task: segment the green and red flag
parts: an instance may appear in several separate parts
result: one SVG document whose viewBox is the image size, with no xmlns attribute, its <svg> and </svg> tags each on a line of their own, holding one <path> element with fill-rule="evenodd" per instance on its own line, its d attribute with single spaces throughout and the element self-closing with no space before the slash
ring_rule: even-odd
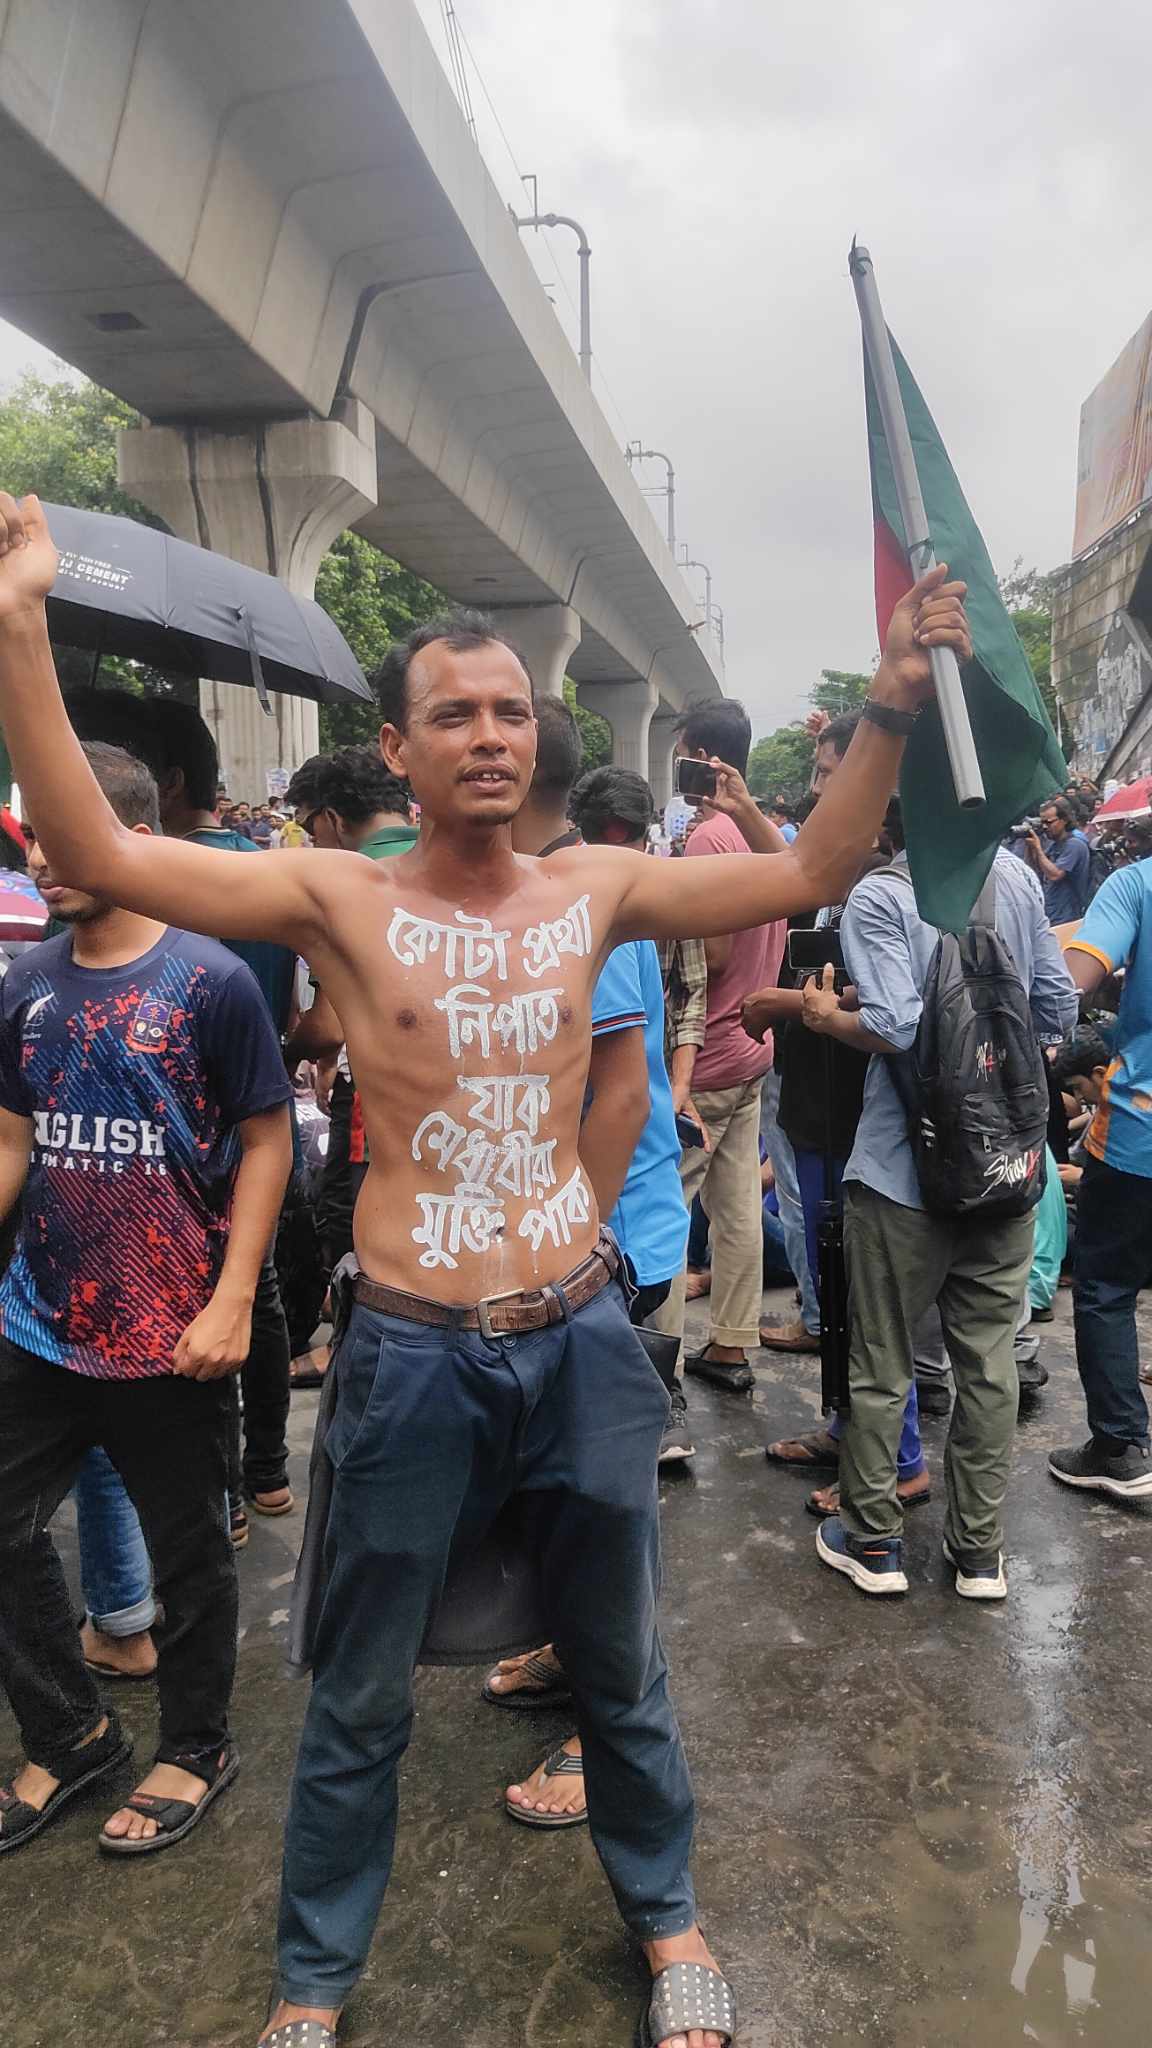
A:
<svg viewBox="0 0 1152 2048">
<path fill-rule="evenodd" d="M 1005 831 L 1066 781 L 1066 766 L 1025 653 L 1004 604 L 988 553 L 925 401 L 894 339 L 892 353 L 928 520 L 928 531 L 937 559 L 968 586 L 966 605 L 973 638 L 973 658 L 962 671 L 965 698 L 985 786 L 986 804 L 966 810 L 957 802 L 939 711 L 934 702 L 920 715 L 906 751 L 900 787 L 910 867 L 921 917 L 944 930 L 963 931 Z M 893 609 L 913 583 L 890 457 L 871 369 L 865 351 L 865 381 L 875 540 L 875 579 L 878 626 L 882 646 Z"/>
</svg>

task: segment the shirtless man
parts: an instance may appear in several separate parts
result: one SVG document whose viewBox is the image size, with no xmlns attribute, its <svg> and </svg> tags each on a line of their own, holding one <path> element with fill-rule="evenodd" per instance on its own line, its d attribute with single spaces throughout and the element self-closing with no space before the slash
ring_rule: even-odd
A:
<svg viewBox="0 0 1152 2048">
<path fill-rule="evenodd" d="M 288 1823 L 280 1927 L 280 2002 L 262 2039 L 267 2048 L 327 2048 L 367 1953 L 389 1874 L 396 1819 L 396 1767 L 410 1734 L 412 1667 L 452 1556 L 476 1541 L 512 1490 L 533 1502 L 553 1635 L 578 1704 L 591 1830 L 626 1923 L 643 1946 L 655 1979 L 641 2034 L 646 2048 L 726 2048 L 735 2026 L 733 1999 L 698 1930 L 688 1865 L 693 1805 L 654 1619 L 658 1547 L 656 1465 L 667 1398 L 630 1325 L 576 1148 L 590 1044 L 590 993 L 608 951 L 624 939 L 728 932 L 841 898 L 860 869 L 896 779 L 905 731 L 930 689 L 930 644 L 970 653 L 961 587 L 934 570 L 896 609 L 866 716 L 836 782 L 792 847 L 781 854 L 669 864 L 607 847 L 562 849 L 543 861 L 513 853 L 510 825 L 532 782 L 536 732 L 530 680 L 514 652 L 474 615 L 417 633 L 381 670 L 382 754 L 421 802 L 422 838 L 410 854 L 380 865 L 334 850 L 260 860 L 125 832 L 104 800 L 73 737 L 55 678 L 42 601 L 55 576 L 56 556 L 39 502 L 0 495 L 0 712 L 14 768 L 56 876 L 145 914 L 229 937 L 273 937 L 304 954 L 345 1022 L 373 1159 L 356 1211 L 357 1301 L 337 1362 L 339 1402 L 327 1444 L 335 1470 L 330 1540 L 334 1554 Z M 718 766 L 718 807 L 731 801 Z"/>
</svg>

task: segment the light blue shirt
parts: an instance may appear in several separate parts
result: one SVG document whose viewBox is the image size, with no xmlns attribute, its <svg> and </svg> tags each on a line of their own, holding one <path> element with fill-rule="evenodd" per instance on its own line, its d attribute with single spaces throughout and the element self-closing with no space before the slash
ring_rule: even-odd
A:
<svg viewBox="0 0 1152 2048">
<path fill-rule="evenodd" d="M 1152 1178 L 1152 857 L 1116 871 L 1101 886 L 1071 945 L 1092 955 L 1110 971 L 1125 967 L 1123 990 L 1104 1095 L 1084 1143 L 1090 1154 L 1123 1172 Z"/>
<path fill-rule="evenodd" d="M 882 870 L 860 882 L 849 896 L 840 929 L 847 976 L 859 993 L 861 1025 L 902 1052 L 914 1043 L 923 1008 L 923 994 L 940 933 L 919 918 L 912 887 Z M 1058 943 L 1046 917 L 1041 890 L 1033 871 L 1003 849 L 996 854 L 993 870 L 996 886 L 995 929 L 1012 953 L 1028 996 L 1037 1033 L 1042 1042 L 1058 1042 L 1077 1024 L 1078 998 Z M 867 1073 L 860 1124 L 844 1178 L 860 1182 L 905 1207 L 923 1208 L 912 1151 L 908 1141 L 906 1113 L 884 1056 L 873 1056 Z M 906 856 L 900 855 L 891 868 L 907 870 Z"/>
<path fill-rule="evenodd" d="M 648 1074 L 650 1109 L 616 1207 L 605 1221 L 631 1261 L 639 1286 L 652 1286 L 674 1278 L 684 1267 L 689 1221 L 679 1176 L 680 1146 L 676 1131 L 671 1089 L 664 1060 L 664 999 L 658 952 L 651 939 L 625 943 L 611 951 L 593 991 L 592 1020 L 593 1037 L 636 1025 L 643 1030 Z"/>
</svg>

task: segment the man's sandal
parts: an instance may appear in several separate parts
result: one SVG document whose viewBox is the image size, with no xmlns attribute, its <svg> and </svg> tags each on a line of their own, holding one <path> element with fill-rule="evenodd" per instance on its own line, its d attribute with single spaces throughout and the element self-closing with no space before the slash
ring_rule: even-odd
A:
<svg viewBox="0 0 1152 2048">
<path fill-rule="evenodd" d="M 569 1681 L 563 1671 L 536 1655 L 531 1655 L 518 1665 L 515 1674 L 500 1674 L 504 1676 L 524 1675 L 533 1682 L 527 1686 L 520 1686 L 515 1691 L 492 1690 L 491 1676 L 482 1686 L 482 1697 L 489 1704 L 518 1711 L 531 1711 L 568 1705 L 572 1697 Z"/>
<path fill-rule="evenodd" d="M 124 1734 L 116 1714 L 109 1711 L 107 1728 L 102 1736 L 40 1765 L 60 1782 L 42 1808 L 37 1808 L 15 1795 L 12 1779 L 0 1784 L 0 1854 L 19 1847 L 53 1822 L 64 1805 L 81 1792 L 123 1765 L 132 1755 L 132 1743 Z"/>
<path fill-rule="evenodd" d="M 157 1795 L 135 1792 L 124 1803 L 124 1809 L 155 1821 L 157 1831 L 154 1836 L 138 1839 L 110 1836 L 102 1829 L 97 1839 L 100 1849 L 112 1855 L 139 1856 L 157 1852 L 179 1843 L 200 1823 L 210 1805 L 236 1778 L 240 1765 L 239 1752 L 233 1743 L 227 1742 L 217 1757 L 171 1758 L 165 1760 L 203 1780 L 208 1788 L 198 1802 L 162 1798 Z"/>
<path fill-rule="evenodd" d="M 737 2022 L 735 1994 L 725 1977 L 705 1964 L 678 1961 L 658 1973 L 653 1980 L 649 2002 L 641 2015 L 636 2034 L 636 2048 L 657 2048 L 673 2036 L 685 2036 L 693 2030 L 718 2034 L 726 2044 L 734 2042 Z"/>
<path fill-rule="evenodd" d="M 506 1797 L 505 1809 L 509 1817 L 526 1826 L 547 1830 L 562 1829 L 587 1823 L 587 1804 L 577 1810 L 560 1813 L 539 1813 Z M 582 1755 L 571 1755 L 561 1747 L 548 1755 L 536 1769 L 542 1768 L 546 1778 L 568 1775 L 583 1775 Z"/>
<path fill-rule="evenodd" d="M 702 1378 L 718 1387 L 730 1392 L 748 1392 L 756 1386 L 755 1374 L 746 1361 L 719 1361 L 708 1356 L 711 1346 L 707 1345 L 701 1351 L 685 1356 L 684 1369 L 688 1375 Z"/>
</svg>

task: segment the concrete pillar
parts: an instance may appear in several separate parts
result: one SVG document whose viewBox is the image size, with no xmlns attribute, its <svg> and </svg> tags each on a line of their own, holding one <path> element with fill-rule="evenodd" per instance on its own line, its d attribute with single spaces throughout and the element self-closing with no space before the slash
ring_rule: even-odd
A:
<svg viewBox="0 0 1152 2048">
<path fill-rule="evenodd" d="M 659 693 L 655 683 L 636 680 L 577 685 L 578 703 L 608 720 L 613 732 L 613 764 L 639 772 L 647 780 L 649 772 L 649 726 L 659 702 Z"/>
<path fill-rule="evenodd" d="M 375 422 L 359 401 L 344 401 L 331 419 L 282 421 L 230 432 L 204 427 L 148 426 L 123 430 L 119 437 L 119 480 L 124 489 L 159 515 L 174 534 L 281 578 L 296 595 L 311 598 L 320 561 L 335 537 L 377 500 Z M 200 685 L 201 709 L 218 742 L 222 777 L 232 797 L 256 803 L 265 800 L 268 769 L 291 771 L 319 748 L 317 704 L 273 691 L 271 718 L 263 712 L 254 688 L 205 680 Z"/>
<path fill-rule="evenodd" d="M 676 737 L 675 727 L 677 714 L 668 706 L 661 704 L 651 719 L 648 737 L 648 778 L 657 807 L 662 811 L 673 795 L 673 753 Z"/>
<path fill-rule="evenodd" d="M 501 633 L 506 635 L 523 656 L 533 680 L 535 690 L 543 695 L 560 697 L 568 661 L 580 642 L 582 626 L 579 614 L 568 605 L 558 602 L 553 604 L 505 607 L 492 610 L 490 614 Z"/>
</svg>

